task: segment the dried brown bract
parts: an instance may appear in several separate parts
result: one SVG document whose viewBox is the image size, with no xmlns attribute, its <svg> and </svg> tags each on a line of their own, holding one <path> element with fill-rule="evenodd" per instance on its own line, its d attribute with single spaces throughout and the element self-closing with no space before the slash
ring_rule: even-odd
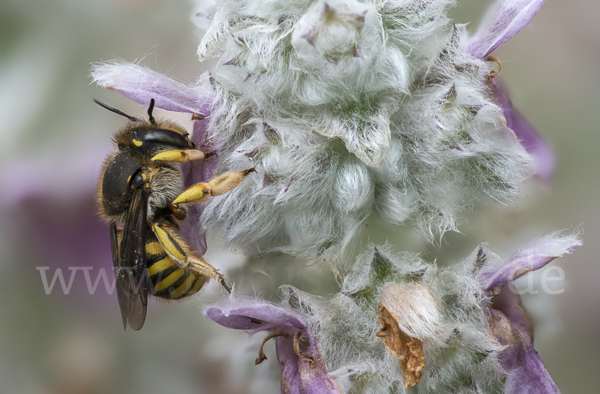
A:
<svg viewBox="0 0 600 394">
<path fill-rule="evenodd" d="M 395 356 L 400 359 L 400 366 L 403 372 L 404 384 L 406 388 L 410 388 L 418 383 L 423 373 L 421 371 L 425 365 L 425 359 L 423 351 L 423 344 L 421 340 L 413 338 L 406 334 L 401 330 L 393 313 L 380 303 L 378 306 L 379 320 L 382 327 L 376 335 L 381 338 L 387 350 Z"/>
<path fill-rule="evenodd" d="M 382 327 L 377 336 L 381 338 L 387 350 L 401 360 L 400 364 L 403 374 L 405 387 L 409 388 L 417 384 L 423 373 L 421 371 L 425 365 L 425 359 L 423 349 L 423 343 L 437 337 L 443 333 L 442 319 L 435 301 L 424 286 L 414 282 L 412 283 L 386 283 L 378 308 L 379 320 Z"/>
</svg>

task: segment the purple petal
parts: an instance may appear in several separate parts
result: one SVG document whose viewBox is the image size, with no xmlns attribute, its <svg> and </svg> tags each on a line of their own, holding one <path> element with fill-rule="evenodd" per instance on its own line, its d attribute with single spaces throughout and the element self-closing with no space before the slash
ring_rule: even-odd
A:
<svg viewBox="0 0 600 394">
<path fill-rule="evenodd" d="M 293 342 L 284 337 L 278 337 L 276 340 L 276 351 L 281 370 L 281 390 L 282 394 L 294 394 L 301 393 L 300 386 L 298 383 L 300 380 L 300 373 L 299 358 L 296 354 L 293 348 Z"/>
<path fill-rule="evenodd" d="M 583 244 L 577 235 L 571 235 L 561 236 L 556 233 L 552 233 L 535 240 L 513 256 L 510 260 L 503 265 L 482 274 L 481 277 L 485 291 L 490 291 L 498 287 L 515 280 L 525 274 L 543 267 L 554 259 L 571 253 Z"/>
<path fill-rule="evenodd" d="M 512 291 L 508 284 L 506 284 L 500 287 L 500 293 L 492 298 L 491 312 L 495 323 L 494 328 L 494 333 L 500 343 L 509 347 L 503 351 L 500 358 L 505 370 L 509 370 L 516 367 L 521 353 L 524 351 L 523 345 L 527 344 L 531 345 L 533 341 L 533 324 L 521 301 L 520 295 Z"/>
<path fill-rule="evenodd" d="M 186 176 L 186 182 L 190 182 L 190 185 L 201 182 L 208 182 L 216 173 L 218 162 L 218 156 L 212 156 L 200 162 L 195 162 L 190 165 L 189 177 Z M 207 120 L 199 120 L 194 122 L 194 131 L 191 139 L 196 148 L 206 153 L 211 152 L 216 150 L 216 145 L 209 139 L 207 131 Z"/>
<path fill-rule="evenodd" d="M 214 305 L 206 309 L 206 315 L 214 321 L 223 326 L 229 328 L 247 331 L 254 333 L 260 331 L 275 331 L 294 332 L 298 330 L 306 331 L 307 329 L 305 325 L 296 314 L 274 305 L 266 302 L 248 298 L 240 297 L 228 299 L 226 303 Z"/>
<path fill-rule="evenodd" d="M 555 157 L 552 149 L 545 139 L 541 136 L 517 110 L 513 109 L 510 113 L 505 113 L 508 127 L 514 131 L 524 148 L 534 157 L 533 168 L 540 179 L 547 185 L 551 183 L 553 177 L 555 166 Z"/>
<path fill-rule="evenodd" d="M 300 359 L 293 350 L 293 342 L 283 337 L 278 337 L 276 341 L 277 351 L 277 356 L 280 363 L 282 373 L 281 378 L 281 390 L 283 394 L 313 394 L 317 393 L 321 394 L 342 394 L 342 390 L 334 379 L 329 378 L 326 367 L 321 355 L 311 339 L 311 344 L 305 353 L 311 355 L 316 361 L 316 366 L 312 368 L 309 361 Z"/>
<path fill-rule="evenodd" d="M 501 293 L 494 298 L 494 304 L 489 317 L 490 326 L 493 334 L 499 343 L 507 347 L 497 356 L 502 368 L 501 377 L 506 375 L 505 388 L 505 393 L 558 393 L 559 391 L 533 347 L 533 326 L 518 294 L 512 292 L 507 284 L 501 287 Z"/>
<path fill-rule="evenodd" d="M 505 382 L 505 394 L 512 394 L 528 393 L 537 394 L 560 393 L 536 351 L 530 346 L 526 346 L 526 354 L 523 354 L 523 360 L 519 368 L 514 369 L 509 373 Z"/>
<path fill-rule="evenodd" d="M 496 78 L 492 80 L 495 88 L 496 104 L 502 108 L 503 114 L 506 120 L 507 126 L 520 141 L 523 146 L 532 156 L 534 160 L 533 163 L 534 169 L 541 180 L 547 184 L 551 183 L 555 167 L 555 158 L 552 149 L 548 143 L 512 105 L 511 101 L 502 84 Z"/>
<path fill-rule="evenodd" d="M 91 75 L 94 81 L 102 87 L 118 91 L 124 95 L 143 105 L 149 105 L 151 98 L 155 99 L 157 107 L 171 111 L 192 113 L 206 116 L 210 115 L 210 105 L 213 96 L 209 90 L 200 86 L 190 87 L 171 79 L 164 75 L 145 67 L 130 63 L 120 62 L 94 65 Z"/>
<path fill-rule="evenodd" d="M 498 0 L 487 12 L 480 26 L 475 34 L 467 44 L 470 52 L 475 58 L 482 59 L 488 56 L 491 52 L 514 36 L 526 26 L 533 18 L 545 2 L 545 0 Z"/>
<path fill-rule="evenodd" d="M 205 202 L 187 207 L 187 219 L 181 225 L 181 233 L 191 246 L 198 250 L 202 255 L 206 253 L 207 247 L 205 231 L 200 222 L 200 218 L 205 206 Z M 208 182 L 214 175 L 216 171 L 218 163 L 218 156 L 212 156 L 207 159 L 199 162 L 195 162 L 182 166 L 182 171 L 184 178 L 184 184 L 186 188 L 200 182 Z M 215 150 L 214 144 L 208 140 L 207 131 L 207 120 L 199 120 L 194 123 L 194 132 L 191 139 L 196 148 L 204 152 L 210 152 Z"/>
<path fill-rule="evenodd" d="M 301 321 L 300 316 L 267 302 L 243 297 L 239 297 L 207 308 L 205 312 L 208 317 L 222 326 L 235 329 L 243 330 L 251 334 L 261 331 L 281 332 L 287 335 L 276 337 L 277 356 L 281 367 L 281 389 L 283 394 L 343 393 L 336 382 L 328 376 L 325 363 L 316 345 L 313 337 L 308 333 L 306 325 Z M 309 347 L 302 353 L 313 357 L 316 363 L 312 368 L 310 362 L 299 357 L 293 349 L 293 336 L 299 331 L 308 338 Z"/>
<path fill-rule="evenodd" d="M 205 254 L 208 248 L 206 238 L 206 233 L 200 222 L 200 218 L 205 204 L 201 204 L 193 205 L 186 208 L 187 216 L 185 220 L 180 225 L 180 231 L 183 237 L 191 247 L 197 250 L 201 256 Z"/>
</svg>

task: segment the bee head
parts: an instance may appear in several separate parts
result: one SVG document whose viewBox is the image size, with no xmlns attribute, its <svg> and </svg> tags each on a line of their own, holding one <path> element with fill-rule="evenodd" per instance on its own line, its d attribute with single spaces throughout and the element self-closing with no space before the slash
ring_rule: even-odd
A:
<svg viewBox="0 0 600 394">
<path fill-rule="evenodd" d="M 133 149 L 154 151 L 161 148 L 170 149 L 174 148 L 187 149 L 196 147 L 189 138 L 189 134 L 184 128 L 173 122 L 169 121 L 156 121 L 153 115 L 153 111 L 155 104 L 155 100 L 151 99 L 148 111 L 148 121 L 144 121 L 138 118 L 134 117 L 94 99 L 95 102 L 110 111 L 126 117 L 131 123 L 126 127 L 115 135 L 114 139 L 120 149 L 125 149 L 129 148 Z"/>
</svg>

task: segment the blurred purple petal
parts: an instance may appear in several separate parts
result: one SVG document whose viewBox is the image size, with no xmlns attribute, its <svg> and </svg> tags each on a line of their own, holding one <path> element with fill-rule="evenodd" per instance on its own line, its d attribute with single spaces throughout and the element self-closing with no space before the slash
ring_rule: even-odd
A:
<svg viewBox="0 0 600 394">
<path fill-rule="evenodd" d="M 553 151 L 548 143 L 512 105 L 512 103 L 502 84 L 495 77 L 492 81 L 495 88 L 496 102 L 502 109 L 506 122 L 507 126 L 519 140 L 522 145 L 532 156 L 534 169 L 540 179 L 546 184 L 550 184 L 554 173 L 555 165 L 555 159 Z"/>
<path fill-rule="evenodd" d="M 0 181 L 6 197 L 0 205 L 0 214 L 11 223 L 11 232 L 8 237 L 19 248 L 27 248 L 21 251 L 24 255 L 33 257 L 37 267 L 49 267 L 47 275 L 51 280 L 60 268 L 68 282 L 73 270 L 86 270 L 94 281 L 103 270 L 111 282 L 113 265 L 111 256 L 108 226 L 101 221 L 97 214 L 95 197 L 96 189 L 96 175 L 102 162 L 101 156 L 96 152 L 86 152 L 79 157 L 69 158 L 78 164 L 68 169 L 55 170 L 49 174 L 42 171 L 49 166 L 47 161 L 29 158 L 22 162 L 13 162 L 0 172 Z M 73 284 L 74 293 L 81 297 L 87 294 L 88 288 L 82 272 L 77 272 Z M 101 283 L 94 297 L 103 304 L 108 291 Z M 60 286 L 56 285 L 51 292 L 62 295 Z M 39 281 L 39 275 L 32 266 L 29 271 L 35 273 Z M 44 290 L 40 284 L 40 292 Z"/>
<path fill-rule="evenodd" d="M 512 292 L 507 283 L 501 287 L 501 293 L 494 297 L 489 319 L 490 326 L 492 333 L 500 344 L 507 347 L 497 356 L 503 371 L 499 372 L 500 378 L 506 376 L 505 387 L 505 393 L 511 394 L 522 393 L 558 393 L 559 391 L 537 353 L 533 347 L 533 326 L 527 312 L 523 306 L 519 295 Z"/>
<path fill-rule="evenodd" d="M 181 233 L 191 246 L 198 250 L 202 255 L 207 252 L 207 247 L 205 231 L 200 222 L 200 218 L 206 202 L 186 207 L 187 213 L 187 217 L 185 221 L 181 223 Z M 189 163 L 181 167 L 184 178 L 184 184 L 186 188 L 200 182 L 207 182 L 213 177 L 216 172 L 218 161 L 218 156 L 212 156 L 202 161 Z M 207 120 L 198 120 L 194 122 L 194 131 L 191 140 L 195 144 L 196 148 L 204 152 L 210 152 L 215 150 L 215 146 L 208 139 L 206 127 L 207 127 Z"/>
<path fill-rule="evenodd" d="M 540 179 L 546 184 L 550 184 L 552 180 L 555 168 L 555 157 L 552 149 L 548 143 L 529 123 L 514 107 L 511 112 L 503 111 L 507 120 L 507 125 L 516 135 L 519 139 L 521 144 L 532 156 L 534 160 L 533 164 L 534 170 Z"/>
<path fill-rule="evenodd" d="M 193 113 L 204 116 L 209 115 L 212 96 L 209 90 L 200 86 L 190 87 L 171 79 L 164 75 L 145 67 L 130 63 L 121 62 L 101 64 L 94 66 L 91 74 L 94 81 L 102 87 L 118 91 L 124 95 L 143 105 L 149 105 L 151 98 L 155 99 L 157 107 L 172 111 Z"/>
<path fill-rule="evenodd" d="M 521 301 L 520 295 L 512 291 L 508 284 L 506 284 L 500 287 L 500 293 L 493 297 L 493 301 L 492 308 L 497 312 L 501 312 L 504 317 L 506 317 L 514 329 L 519 334 L 519 338 L 526 343 L 532 343 L 534 330 L 533 325 L 530 318 Z"/>
<path fill-rule="evenodd" d="M 182 235 L 189 245 L 196 250 L 202 255 L 206 254 L 207 248 L 206 233 L 201 224 L 200 219 L 203 209 L 203 203 L 186 207 L 187 215 L 186 219 L 180 224 L 180 230 Z"/>
<path fill-rule="evenodd" d="M 335 393 L 341 394 L 341 390 L 335 381 L 328 376 L 325 363 L 315 343 L 315 339 L 311 336 L 300 316 L 275 305 L 259 300 L 238 297 L 227 300 L 227 302 L 209 307 L 205 312 L 207 316 L 222 326 L 235 329 L 243 330 L 251 334 L 261 331 L 267 331 L 283 334 L 276 337 L 276 350 L 281 369 L 281 389 L 284 394 Z M 309 347 L 302 353 L 303 359 L 294 350 L 293 339 L 297 332 L 308 339 Z M 304 357 L 311 357 L 315 363 L 309 361 Z"/>
<path fill-rule="evenodd" d="M 537 394 L 560 393 L 558 389 L 538 355 L 531 345 L 525 347 L 525 354 L 522 354 L 522 359 L 520 367 L 512 370 L 508 375 L 505 382 L 505 394 L 517 394 L 526 393 Z"/>
<path fill-rule="evenodd" d="M 494 270 L 489 270 L 480 276 L 485 290 L 492 293 L 491 303 L 486 310 L 486 314 L 490 333 L 494 336 L 498 343 L 506 347 L 497 355 L 501 368 L 498 372 L 500 378 L 505 378 L 505 393 L 558 393 L 559 391 L 539 357 L 533 346 L 533 325 L 519 295 L 511 290 L 509 283 L 528 272 L 536 270 L 544 266 L 554 259 L 571 253 L 583 244 L 577 235 L 561 235 L 557 233 L 552 233 L 534 241 L 513 256 L 508 262 Z"/>
<path fill-rule="evenodd" d="M 475 34 L 467 43 L 470 53 L 476 58 L 483 59 L 499 46 L 506 42 L 524 28 L 533 18 L 545 2 L 545 0 L 498 0 L 486 13 L 480 26 Z"/>
<path fill-rule="evenodd" d="M 556 233 L 552 233 L 535 240 L 513 256 L 509 261 L 501 266 L 481 274 L 481 278 L 485 291 L 491 291 L 496 288 L 513 281 L 525 274 L 543 267 L 554 259 L 571 253 L 583 244 L 577 235 L 568 235 L 562 236 Z"/>
</svg>

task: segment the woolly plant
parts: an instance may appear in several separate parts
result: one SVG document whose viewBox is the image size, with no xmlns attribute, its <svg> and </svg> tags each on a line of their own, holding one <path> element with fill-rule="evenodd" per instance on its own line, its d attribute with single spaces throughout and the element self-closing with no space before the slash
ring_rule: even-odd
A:
<svg viewBox="0 0 600 394">
<path fill-rule="evenodd" d="M 193 19 L 204 32 L 197 51 L 200 61 L 217 58 L 215 67 L 188 86 L 142 66 L 118 61 L 96 65 L 91 75 L 97 84 L 120 92 L 144 105 L 153 97 L 162 109 L 191 113 L 196 122 L 194 142 L 218 151 L 218 173 L 255 167 L 257 172 L 235 189 L 202 205 L 186 231 L 196 245 L 204 245 L 205 229 L 217 230 L 226 245 L 251 256 L 278 252 L 305 259 L 316 259 L 335 270 L 340 292 L 325 298 L 288 286 L 282 287 L 280 305 L 236 295 L 206 308 L 206 314 L 220 325 L 253 333 L 267 330 L 277 343 L 277 356 L 281 366 L 281 391 L 288 393 L 368 393 L 401 392 L 410 387 L 419 392 L 556 392 L 556 388 L 532 346 L 531 324 L 518 296 L 506 287 L 514 279 L 576 249 L 581 243 L 576 235 L 552 234 L 533 242 L 504 264 L 482 244 L 465 260 L 443 270 L 415 254 L 395 251 L 392 236 L 386 245 L 368 245 L 367 218 L 389 228 L 413 227 L 435 243 L 449 230 L 457 231 L 461 213 L 477 205 L 509 202 L 534 173 L 547 182 L 554 164 L 549 147 L 512 106 L 497 78 L 501 63 L 489 54 L 528 24 L 545 1 L 541 0 L 499 0 L 490 10 L 476 33 L 470 36 L 465 25 L 453 24 L 446 14 L 453 0 L 228 0 L 217 2 L 197 1 Z M 187 181 L 198 182 L 207 174 L 191 166 Z"/>
</svg>

